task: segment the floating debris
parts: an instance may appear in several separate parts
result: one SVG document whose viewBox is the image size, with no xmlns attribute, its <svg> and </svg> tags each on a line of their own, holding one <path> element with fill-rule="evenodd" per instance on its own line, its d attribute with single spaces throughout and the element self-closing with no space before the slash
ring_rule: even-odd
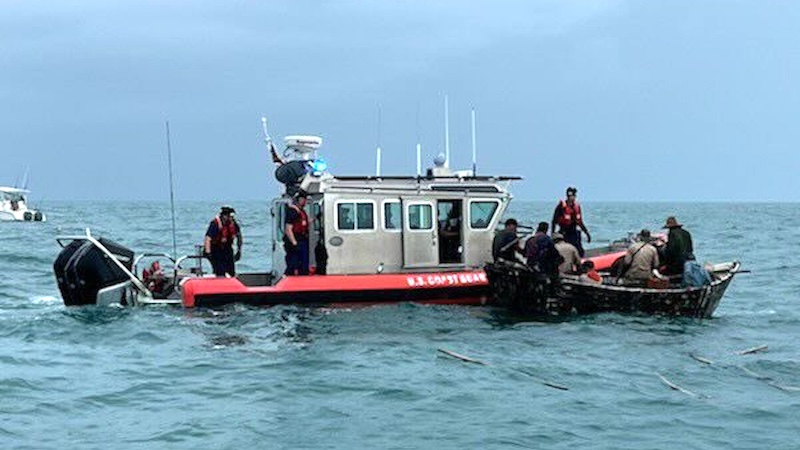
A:
<svg viewBox="0 0 800 450">
<path fill-rule="evenodd" d="M 762 375 L 742 366 L 735 366 L 737 367 L 748 375 L 758 380 L 763 381 L 770 386 L 785 392 L 800 392 L 800 387 L 783 385 L 778 383 L 772 378 L 768 376 Z"/>
<path fill-rule="evenodd" d="M 567 386 L 555 383 L 541 378 L 523 369 L 518 369 L 518 371 L 532 378 L 538 382 L 546 386 L 559 390 L 568 391 L 569 389 Z"/>
<path fill-rule="evenodd" d="M 800 392 L 800 387 L 792 386 L 788 386 L 779 384 L 772 381 L 768 381 L 767 384 L 780 390 L 786 392 Z"/>
<path fill-rule="evenodd" d="M 440 348 L 438 351 L 449 356 L 462 361 L 482 365 L 490 365 L 483 361 L 467 356 L 454 352 Z"/>
<path fill-rule="evenodd" d="M 660 373 L 656 372 L 656 375 L 660 378 L 663 383 L 672 389 L 683 393 L 690 396 L 697 398 L 699 395 L 684 388 L 672 382 L 667 379 Z"/>
<path fill-rule="evenodd" d="M 766 351 L 769 347 L 766 345 L 762 345 L 760 346 L 759 346 L 744 350 L 737 352 L 738 355 L 744 355 L 757 353 L 762 351 Z"/>
<path fill-rule="evenodd" d="M 704 364 L 711 365 L 713 364 L 713 361 L 704 357 L 697 355 L 693 353 L 689 353 L 689 356 L 693 359 Z"/>
</svg>

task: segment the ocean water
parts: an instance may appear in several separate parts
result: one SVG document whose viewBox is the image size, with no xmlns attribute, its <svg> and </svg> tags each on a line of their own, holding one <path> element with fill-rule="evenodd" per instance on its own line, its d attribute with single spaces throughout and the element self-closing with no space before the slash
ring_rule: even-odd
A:
<svg viewBox="0 0 800 450">
<path fill-rule="evenodd" d="M 704 261 L 741 260 L 752 273 L 737 276 L 713 319 L 706 321 L 606 314 L 552 322 L 523 322 L 484 307 L 399 305 L 337 310 L 288 307 L 262 309 L 237 306 L 218 311 L 172 308 L 64 308 L 50 267 L 59 250 L 54 238 L 59 234 L 76 234 L 86 227 L 139 251 L 171 251 L 170 213 L 166 203 L 61 202 L 44 205 L 50 222 L 42 224 L 0 222 L 0 449 L 86 449 L 397 448 L 800 449 L 800 278 L 796 250 L 800 237 L 800 204 L 668 204 L 588 203 L 583 208 L 595 242 L 607 242 L 644 227 L 659 228 L 667 215 L 676 215 L 694 235 L 697 257 Z M 235 203 L 246 241 L 239 271 L 269 269 L 269 206 L 260 202 Z M 177 207 L 179 253 L 190 253 L 218 205 L 184 202 Z M 508 214 L 527 224 L 549 219 L 554 204 L 514 202 Z M 487 365 L 469 364 L 443 355 L 438 349 L 450 350 L 484 361 Z M 740 350 L 766 345 L 766 351 L 740 356 Z M 671 390 L 659 375 L 689 392 Z M 706 365 L 690 357 L 691 352 L 714 362 Z"/>
</svg>

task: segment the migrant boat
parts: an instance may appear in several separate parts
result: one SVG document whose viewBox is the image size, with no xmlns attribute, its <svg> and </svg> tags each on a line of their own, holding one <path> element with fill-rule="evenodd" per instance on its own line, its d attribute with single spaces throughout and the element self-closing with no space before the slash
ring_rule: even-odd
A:
<svg viewBox="0 0 800 450">
<path fill-rule="evenodd" d="M 491 249 L 496 230 L 512 198 L 509 184 L 521 178 L 512 176 L 477 176 L 471 171 L 452 172 L 443 158 L 438 158 L 425 174 L 413 176 L 334 176 L 315 156 L 322 139 L 311 136 L 288 136 L 284 155 L 292 158 L 276 170 L 276 176 L 285 186 L 285 192 L 271 202 L 271 256 L 271 271 L 239 274 L 233 277 L 215 277 L 205 273 L 202 253 L 174 259 L 166 253 L 146 253 L 136 257 L 134 252 L 115 242 L 93 236 L 87 228 L 85 235 L 59 237 L 57 241 L 63 248 L 53 267 L 65 305 L 121 305 L 176 304 L 187 308 L 218 307 L 233 303 L 261 306 L 284 304 L 319 305 L 342 305 L 411 302 L 442 304 L 484 305 L 493 299 L 484 266 L 492 259 Z M 283 244 L 286 212 L 297 189 L 304 191 L 308 199 L 305 209 L 309 219 L 309 257 L 312 275 L 285 276 L 285 253 Z M 593 257 L 598 268 L 607 268 L 618 255 L 599 254 Z"/>
<path fill-rule="evenodd" d="M 691 317 L 696 318 L 711 318 L 720 303 L 725 292 L 736 274 L 742 272 L 740 262 L 731 262 L 712 265 L 707 268 L 712 279 L 709 285 L 684 287 L 679 280 L 657 287 L 639 287 L 622 285 L 606 271 L 599 271 L 603 278 L 603 283 L 595 283 L 576 276 L 565 275 L 553 280 L 519 264 L 500 262 L 487 264 L 486 270 L 496 304 L 503 305 L 518 314 L 529 316 L 562 316 L 611 312 Z"/>
</svg>

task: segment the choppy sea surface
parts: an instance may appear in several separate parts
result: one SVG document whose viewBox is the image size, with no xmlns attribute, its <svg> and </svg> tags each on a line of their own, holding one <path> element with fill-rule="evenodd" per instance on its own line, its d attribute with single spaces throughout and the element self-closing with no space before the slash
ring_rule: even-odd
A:
<svg viewBox="0 0 800 450">
<path fill-rule="evenodd" d="M 398 305 L 339 310 L 286 307 L 263 309 L 236 306 L 219 311 L 172 308 L 64 308 L 52 272 L 57 234 L 76 234 L 85 227 L 138 251 L 172 251 L 169 204 L 153 202 L 65 202 L 45 204 L 48 223 L 0 223 L 0 449 L 394 448 L 800 449 L 800 260 L 796 257 L 800 233 L 800 204 L 670 204 L 587 203 L 583 208 L 596 243 L 607 242 L 644 227 L 659 228 L 667 215 L 676 215 L 693 234 L 699 260 L 717 262 L 738 259 L 753 273 L 736 276 L 714 318 L 706 321 L 606 314 L 552 322 L 523 322 L 486 307 Z M 235 203 L 246 241 L 239 271 L 268 269 L 271 248 L 267 202 Z M 177 210 L 178 253 L 191 253 L 219 205 L 211 203 L 179 202 Z M 550 219 L 553 204 L 514 202 L 508 214 L 527 224 Z M 470 364 L 442 355 L 441 348 L 483 360 L 487 365 Z M 742 356 L 738 352 L 764 344 L 767 350 Z M 671 390 L 658 375 L 688 391 Z M 690 357 L 690 352 L 714 363 L 708 365 Z"/>
</svg>

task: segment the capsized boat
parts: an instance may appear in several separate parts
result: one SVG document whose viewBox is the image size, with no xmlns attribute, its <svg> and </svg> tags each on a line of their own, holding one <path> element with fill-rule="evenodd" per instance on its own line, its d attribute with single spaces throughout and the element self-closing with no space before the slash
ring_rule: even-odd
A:
<svg viewBox="0 0 800 450">
<path fill-rule="evenodd" d="M 603 284 L 583 280 L 578 277 L 563 276 L 554 281 L 521 265 L 500 262 L 487 264 L 486 270 L 496 303 L 507 307 L 519 314 L 537 316 L 588 314 L 606 312 L 635 313 L 703 318 L 710 318 L 720 303 L 724 293 L 736 274 L 742 271 L 739 262 L 720 263 L 709 267 L 712 280 L 710 284 L 697 287 L 682 287 L 679 281 L 660 288 L 637 287 L 620 285 L 607 273 L 602 272 Z"/>
<path fill-rule="evenodd" d="M 495 232 L 512 197 L 508 186 L 519 177 L 477 176 L 470 172 L 453 172 L 440 160 L 422 176 L 334 176 L 317 162 L 315 151 L 322 141 L 312 136 L 286 137 L 287 148 L 284 154 L 295 158 L 276 169 L 276 178 L 286 185 L 286 193 L 273 200 L 270 211 L 272 218 L 272 271 L 217 278 L 206 274 L 201 253 L 174 260 L 166 254 L 145 254 L 133 259 L 133 252 L 113 242 L 95 238 L 88 229 L 85 235 L 58 238 L 64 248 L 53 266 L 66 305 L 175 303 L 188 307 L 217 307 L 232 303 L 266 306 L 291 303 L 310 305 L 368 304 L 405 301 L 446 304 L 486 304 L 492 298 L 484 265 L 491 260 L 491 247 Z M 310 222 L 309 253 L 313 276 L 285 276 L 283 237 L 286 212 L 291 200 L 290 193 L 300 188 L 308 194 L 307 211 Z M 597 268 L 607 268 L 618 255 L 594 255 Z M 147 266 L 146 261 L 161 258 L 160 267 Z"/>
<path fill-rule="evenodd" d="M 0 221 L 11 221 L 42 222 L 46 221 L 46 216 L 40 211 L 28 207 L 27 196 L 30 192 L 29 190 L 12 187 L 0 187 Z"/>
</svg>

